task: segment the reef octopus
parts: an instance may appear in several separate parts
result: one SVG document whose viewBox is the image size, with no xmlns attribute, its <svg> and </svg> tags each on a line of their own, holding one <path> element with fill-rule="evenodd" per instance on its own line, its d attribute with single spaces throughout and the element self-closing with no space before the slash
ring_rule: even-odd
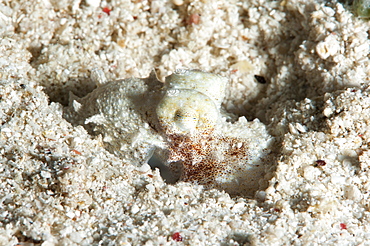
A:
<svg viewBox="0 0 370 246">
<path fill-rule="evenodd" d="M 244 116 L 232 123 L 227 121 L 228 117 L 223 112 L 222 105 L 228 80 L 222 76 L 198 70 L 177 69 L 172 75 L 165 78 L 165 84 L 161 83 L 153 73 L 146 79 L 131 78 L 117 81 L 107 82 L 102 79 L 96 81 L 99 87 L 83 98 L 77 98 L 71 95 L 70 104 L 65 111 L 65 118 L 75 125 L 83 125 L 91 134 L 102 135 L 105 146 L 110 152 L 139 166 L 148 161 L 154 153 L 178 176 L 180 181 L 186 181 L 212 188 L 224 190 L 232 194 L 248 194 L 250 190 L 256 190 L 258 186 L 258 181 L 263 177 L 266 160 L 273 139 L 267 132 L 264 124 L 257 119 L 248 122 Z"/>
</svg>

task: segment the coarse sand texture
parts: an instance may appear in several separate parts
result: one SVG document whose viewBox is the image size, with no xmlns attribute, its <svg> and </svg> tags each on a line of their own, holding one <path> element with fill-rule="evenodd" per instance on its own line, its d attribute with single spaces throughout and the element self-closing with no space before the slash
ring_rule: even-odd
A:
<svg viewBox="0 0 370 246">
<path fill-rule="evenodd" d="M 261 0 L 231 1 L 145 0 L 138 1 L 118 0 L 2 0 L 0 8 L 0 245 L 235 245 L 370 245 L 370 71 L 369 48 L 370 23 L 366 16 L 366 9 L 358 10 L 356 6 L 366 6 L 366 1 L 356 1 L 355 7 L 345 0 Z"/>
</svg>

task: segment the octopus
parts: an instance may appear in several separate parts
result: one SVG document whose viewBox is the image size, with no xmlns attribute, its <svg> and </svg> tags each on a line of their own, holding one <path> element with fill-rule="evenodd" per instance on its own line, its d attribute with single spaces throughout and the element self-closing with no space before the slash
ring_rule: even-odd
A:
<svg viewBox="0 0 370 246">
<path fill-rule="evenodd" d="M 181 181 L 202 185 L 208 189 L 214 188 L 225 191 L 231 194 L 247 194 L 258 189 L 259 181 L 263 176 L 265 171 L 265 165 L 273 139 L 267 132 L 264 124 L 257 119 L 249 121 L 244 117 L 240 117 L 234 122 L 228 122 L 228 117 L 223 111 L 222 106 L 228 82 L 226 78 L 215 74 L 197 70 L 179 69 L 166 78 L 164 83 L 160 82 L 153 73 L 148 78 L 142 79 L 133 78 L 109 82 L 105 82 L 101 79 L 97 81 L 99 87 L 83 98 L 71 97 L 70 104 L 65 111 L 65 118 L 76 125 L 83 125 L 91 134 L 101 135 L 106 148 L 117 156 L 128 160 L 135 165 L 139 166 L 147 162 L 154 153 L 171 171 Z"/>
</svg>

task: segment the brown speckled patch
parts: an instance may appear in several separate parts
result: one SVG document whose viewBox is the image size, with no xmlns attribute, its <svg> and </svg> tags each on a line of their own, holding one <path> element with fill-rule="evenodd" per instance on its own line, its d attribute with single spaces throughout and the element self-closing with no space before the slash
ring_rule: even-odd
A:
<svg viewBox="0 0 370 246">
<path fill-rule="evenodd" d="M 180 180 L 204 185 L 208 188 L 222 188 L 222 183 L 216 180 L 223 180 L 229 182 L 233 182 L 234 173 L 242 172 L 239 163 L 244 162 L 246 163 L 250 157 L 248 149 L 248 142 L 237 138 L 225 137 L 215 133 L 216 132 L 204 132 L 191 135 L 192 136 L 186 135 L 172 134 L 168 136 L 169 148 L 169 155 L 168 162 L 176 162 L 180 161 L 182 165 L 182 172 Z"/>
</svg>

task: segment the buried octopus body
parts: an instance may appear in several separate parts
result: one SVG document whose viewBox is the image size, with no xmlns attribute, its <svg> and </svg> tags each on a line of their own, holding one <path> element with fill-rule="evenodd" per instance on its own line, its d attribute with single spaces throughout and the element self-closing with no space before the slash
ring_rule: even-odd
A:
<svg viewBox="0 0 370 246">
<path fill-rule="evenodd" d="M 272 138 L 268 134 L 264 125 L 257 120 L 249 122 L 242 116 L 234 123 L 229 123 L 221 112 L 221 104 L 223 100 L 228 79 L 217 75 L 197 70 L 191 70 L 179 69 L 165 79 L 164 86 L 153 74 L 147 79 L 128 79 L 106 83 L 98 81 L 102 85 L 84 98 L 72 98 L 70 105 L 65 111 L 65 116 L 71 123 L 84 125 L 93 134 L 101 134 L 106 148 L 111 152 L 137 165 L 141 165 L 148 160 L 155 150 L 159 152 L 163 162 L 174 172 L 178 172 L 181 181 L 189 181 L 210 188 L 221 189 L 233 194 L 247 194 L 258 188 L 258 182 L 264 174 L 264 159 L 272 142 Z"/>
</svg>

